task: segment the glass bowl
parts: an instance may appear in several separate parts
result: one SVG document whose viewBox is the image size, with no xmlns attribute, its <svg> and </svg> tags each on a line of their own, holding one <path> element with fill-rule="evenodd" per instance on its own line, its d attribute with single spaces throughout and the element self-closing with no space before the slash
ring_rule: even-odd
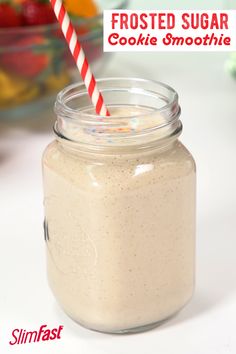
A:
<svg viewBox="0 0 236 354">
<path fill-rule="evenodd" d="M 5 28 L 0 28 L 0 117 L 4 118 L 21 117 L 46 107 L 54 100 L 56 93 L 71 82 L 81 81 L 80 75 L 58 24 L 54 23 L 49 25 L 25 27 Z M 99 0 L 98 5 L 101 11 L 99 15 L 88 19 L 74 19 L 73 23 L 76 29 L 80 41 L 95 74 L 98 73 L 108 56 L 107 53 L 103 53 L 103 34 L 102 11 L 105 9 L 119 9 L 126 8 L 128 4 L 128 0 Z"/>
</svg>

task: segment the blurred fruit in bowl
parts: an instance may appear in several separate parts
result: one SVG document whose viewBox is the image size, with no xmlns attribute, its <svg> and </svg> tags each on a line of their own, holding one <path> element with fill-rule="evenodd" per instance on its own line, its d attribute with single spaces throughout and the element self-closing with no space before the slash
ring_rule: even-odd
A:
<svg viewBox="0 0 236 354">
<path fill-rule="evenodd" d="M 52 57 L 49 52 L 37 50 L 40 46 L 45 47 L 49 45 L 49 41 L 45 37 L 38 35 L 32 35 L 25 38 L 16 39 L 15 44 L 17 47 L 28 48 L 21 52 L 20 61 L 18 52 L 10 51 L 6 53 L 1 55 L 0 64 L 4 70 L 5 69 L 10 72 L 28 78 L 32 78 L 41 73 L 49 66 L 51 61 Z"/>
<path fill-rule="evenodd" d="M 57 87 L 65 87 L 68 83 L 70 80 L 70 78 L 67 72 L 62 72 L 58 74 L 52 74 L 47 77 L 45 81 L 45 85 L 49 92 L 53 92 L 59 88 Z"/>
<path fill-rule="evenodd" d="M 48 0 L 0 0 L 0 117 L 24 116 L 25 112 L 34 112 L 36 106 L 40 109 L 53 100 L 56 93 L 71 82 L 81 80 L 77 69 L 50 4 Z M 74 24 L 78 37 L 85 51 L 87 57 L 96 75 L 97 68 L 102 67 L 107 55 L 103 53 L 102 42 L 103 31 L 102 27 L 102 9 L 107 8 L 125 8 L 128 0 L 117 0 L 113 1 L 107 0 L 64 0 L 64 4 Z"/>
<path fill-rule="evenodd" d="M 16 103 L 21 102 L 26 102 L 38 96 L 39 91 L 36 85 L 31 84 L 26 80 L 22 78 L 18 77 L 14 76 L 16 75 L 7 74 L 3 71 L 0 70 L 0 87 L 2 88 L 0 92 L 0 107 L 6 107 L 10 106 L 13 99 Z"/>
<path fill-rule="evenodd" d="M 4 28 L 11 27 L 17 27 L 22 25 L 23 23 L 23 21 L 22 14 L 18 12 L 16 8 L 12 6 L 7 2 L 1 2 L 0 5 L 0 27 Z"/>
<path fill-rule="evenodd" d="M 82 0 L 78 1 L 70 0 L 64 0 L 64 4 L 67 11 L 70 15 L 74 16 L 78 16 L 86 18 L 90 18 L 98 15 L 99 14 L 97 5 L 92 1 Z"/>
<path fill-rule="evenodd" d="M 56 18 L 53 10 L 48 0 L 36 0 L 38 1 L 32 0 L 26 0 L 22 2 L 22 15 L 24 24 L 28 26 L 32 26 L 39 25 L 48 24 L 56 22 Z"/>
</svg>

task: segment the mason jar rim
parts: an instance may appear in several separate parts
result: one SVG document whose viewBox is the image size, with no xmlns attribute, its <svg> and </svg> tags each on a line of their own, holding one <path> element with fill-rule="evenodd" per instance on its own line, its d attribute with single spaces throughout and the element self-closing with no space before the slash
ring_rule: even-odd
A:
<svg viewBox="0 0 236 354">
<path fill-rule="evenodd" d="M 136 149 L 147 149 L 152 146 L 165 145 L 178 137 L 182 130 L 182 124 L 179 119 L 181 111 L 178 101 L 178 94 L 173 88 L 166 84 L 152 80 L 136 78 L 116 77 L 112 78 L 97 79 L 98 87 L 103 95 L 108 108 L 111 112 L 111 116 L 97 116 L 93 107 L 84 83 L 74 84 L 67 87 L 58 94 L 55 106 L 55 111 L 57 118 L 54 128 L 57 140 L 67 144 L 71 144 L 78 149 L 84 150 L 99 151 L 110 150 L 122 151 L 132 147 Z"/>
<path fill-rule="evenodd" d="M 132 115 L 106 116 L 98 115 L 94 113 L 89 113 L 82 110 L 74 109 L 70 107 L 66 104 L 74 98 L 78 98 L 82 96 L 88 96 L 88 92 L 86 87 L 83 82 L 79 82 L 67 86 L 62 90 L 58 93 L 54 109 L 56 114 L 59 115 L 64 116 L 71 119 L 75 118 L 82 119 L 84 123 L 87 121 L 90 123 L 92 122 L 96 123 L 98 118 L 106 118 L 111 122 L 121 118 L 126 119 L 130 119 L 146 115 L 145 112 Z M 104 93 L 111 90 L 116 91 L 114 83 L 123 82 L 132 82 L 142 84 L 150 84 L 155 86 L 160 89 L 165 89 L 169 96 L 170 97 L 165 97 L 169 101 L 160 108 L 153 108 L 149 115 L 160 113 L 167 111 L 171 109 L 171 107 L 178 108 L 178 103 L 179 97 L 177 92 L 170 86 L 160 81 L 148 79 L 132 77 L 109 77 L 107 78 L 100 78 L 96 80 L 98 85 L 105 83 L 113 83 L 112 87 L 101 89 L 101 92 Z M 132 91 L 135 92 L 148 91 L 140 88 L 134 87 L 133 86 Z M 152 95 L 160 99 L 160 93 L 152 91 Z M 70 95 L 75 89 L 77 94 Z M 92 108 L 92 102 L 91 105 Z"/>
</svg>

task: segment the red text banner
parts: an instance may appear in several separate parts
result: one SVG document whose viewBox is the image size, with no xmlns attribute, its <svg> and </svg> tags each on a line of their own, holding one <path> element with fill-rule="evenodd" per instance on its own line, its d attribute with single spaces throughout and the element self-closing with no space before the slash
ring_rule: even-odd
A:
<svg viewBox="0 0 236 354">
<path fill-rule="evenodd" d="M 167 10 L 153 10 L 147 11 L 135 10 L 104 10 L 104 52 L 132 51 L 236 51 L 236 11 L 232 10 L 177 10 L 173 11 Z"/>
</svg>

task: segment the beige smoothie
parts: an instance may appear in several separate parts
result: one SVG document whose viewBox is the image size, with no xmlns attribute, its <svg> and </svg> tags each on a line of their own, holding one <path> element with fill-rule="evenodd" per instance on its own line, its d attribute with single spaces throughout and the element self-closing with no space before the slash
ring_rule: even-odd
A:
<svg viewBox="0 0 236 354">
<path fill-rule="evenodd" d="M 45 210 L 47 230 L 47 251 L 48 273 L 50 285 L 59 302 L 69 316 L 86 327 L 107 332 L 117 332 L 160 322 L 174 314 L 188 302 L 192 295 L 194 283 L 195 213 L 195 166 L 193 158 L 187 150 L 177 139 L 162 148 L 154 148 L 140 152 L 131 147 L 124 153 L 90 153 L 77 150 L 56 141 L 49 145 L 45 152 L 43 161 L 44 169 Z"/>
</svg>

